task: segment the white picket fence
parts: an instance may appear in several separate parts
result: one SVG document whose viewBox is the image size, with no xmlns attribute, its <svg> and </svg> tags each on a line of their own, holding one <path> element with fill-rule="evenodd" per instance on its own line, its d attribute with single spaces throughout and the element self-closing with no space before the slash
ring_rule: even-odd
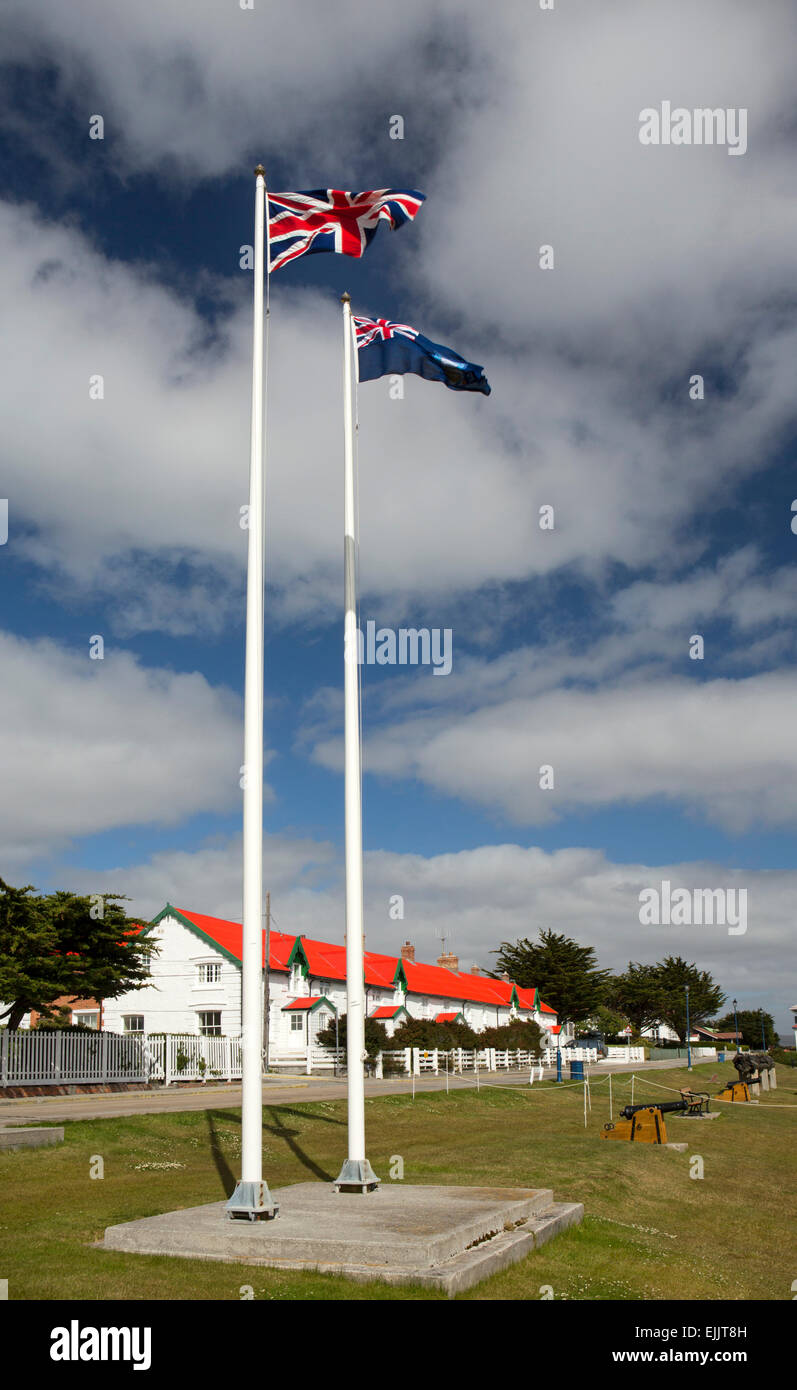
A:
<svg viewBox="0 0 797 1390">
<path fill-rule="evenodd" d="M 240 1037 L 189 1035 L 170 1035 L 165 1037 L 147 1037 L 145 1041 L 150 1069 L 149 1080 L 161 1080 L 167 1085 L 177 1081 L 239 1080 L 242 1075 L 242 1046 Z"/>
<path fill-rule="evenodd" d="M 564 1067 L 569 1061 L 579 1061 L 594 1064 L 598 1059 L 598 1048 L 570 1047 L 559 1049 L 551 1047 L 542 1050 L 541 1059 L 546 1066 L 556 1066 L 557 1052 L 561 1052 L 562 1066 Z"/>
<path fill-rule="evenodd" d="M 607 1045 L 607 1060 L 613 1061 L 636 1062 L 643 1062 L 645 1059 L 645 1051 L 644 1046 L 616 1045 Z"/>
<path fill-rule="evenodd" d="M 242 1075 L 242 1038 L 189 1035 L 118 1035 L 104 1032 L 76 1033 L 41 1029 L 37 1030 L 0 1031 L 0 1086 L 123 1082 L 144 1083 L 154 1081 L 169 1085 L 179 1081 L 239 1080 Z M 425 1049 L 416 1047 L 386 1051 L 378 1057 L 374 1068 L 377 1078 L 387 1074 L 417 1075 L 528 1069 L 535 1065 L 556 1066 L 557 1049 L 543 1050 L 540 1058 L 525 1050 L 475 1049 Z M 271 1054 L 270 1067 L 309 1074 L 320 1071 L 345 1072 L 346 1049 L 332 1050 L 313 1043 L 308 1047 Z M 563 1065 L 570 1061 L 597 1062 L 597 1050 L 586 1048 L 568 1048 L 561 1051 Z M 626 1061 L 643 1060 L 643 1049 L 612 1049 L 623 1054 Z"/>
<path fill-rule="evenodd" d="M 35 1084 L 126 1082 L 145 1082 L 149 1076 L 149 1066 L 142 1037 L 104 1033 L 75 1033 L 43 1030 L 3 1030 L 0 1034 L 0 1086 Z"/>
<path fill-rule="evenodd" d="M 120 1035 L 104 1032 L 77 1033 L 45 1029 L 0 1032 L 0 1086 L 78 1084 L 121 1082 L 135 1083 L 222 1080 L 240 1079 L 242 1072 L 241 1038 L 237 1037 Z"/>
<path fill-rule="evenodd" d="M 381 1077 L 386 1073 L 385 1062 L 389 1062 L 388 1073 L 420 1076 L 424 1074 L 461 1074 L 467 1071 L 497 1071 L 503 1069 L 529 1068 L 539 1063 L 532 1053 L 522 1050 L 474 1049 L 428 1049 L 408 1047 L 404 1049 L 388 1050 L 378 1056 L 376 1066 L 376 1076 Z"/>
</svg>

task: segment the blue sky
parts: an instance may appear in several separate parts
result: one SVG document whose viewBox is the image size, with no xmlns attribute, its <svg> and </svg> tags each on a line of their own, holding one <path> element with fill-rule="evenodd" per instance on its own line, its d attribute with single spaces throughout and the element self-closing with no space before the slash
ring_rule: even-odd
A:
<svg viewBox="0 0 797 1390">
<path fill-rule="evenodd" d="M 266 875 L 281 928 L 334 938 L 342 933 L 342 456 L 339 295 L 349 289 L 355 310 L 400 318 L 485 366 L 494 391 L 487 400 L 407 377 L 400 402 L 378 381 L 361 388 L 359 469 L 363 622 L 453 629 L 453 673 L 442 678 L 421 667 L 364 670 L 366 925 L 374 949 L 398 949 L 400 934 L 431 959 L 444 932 L 465 963 L 545 924 L 594 945 L 607 966 L 679 952 L 714 972 L 729 996 L 789 1021 L 795 857 L 794 645 L 795 259 L 789 6 L 772 2 L 763 21 L 742 4 L 636 5 L 507 6 L 494 16 L 439 0 L 364 19 L 355 5 L 293 7 L 142 3 L 122 19 L 94 0 L 63 8 L 11 2 L 4 17 L 2 262 L 7 319 L 0 494 L 9 498 L 9 540 L 0 550 L 4 681 L 1 753 L 7 784 L 3 873 L 13 881 L 129 892 L 135 912 L 151 916 L 168 899 L 196 910 L 238 916 L 244 536 L 236 522 L 247 491 L 251 278 L 237 263 L 252 235 L 253 163 L 264 160 L 272 190 L 320 186 L 421 188 L 428 196 L 416 222 L 393 235 L 384 226 L 361 262 L 331 255 L 300 259 L 273 276 L 267 498 Z M 688 888 L 748 888 L 749 931 L 730 938 L 721 927 L 639 927 L 638 893 L 666 877 Z M 637 113 L 666 98 L 687 106 L 748 108 L 749 149 L 641 147 Z M 105 399 L 89 402 L 89 375 L 104 374 Z M 539 507 L 555 506 L 555 530 L 539 530 Z M 541 764 L 554 765 L 555 790 L 538 789 Z M 91 635 L 104 636 L 105 660 L 88 660 Z M 539 269 L 541 245 L 555 246 L 555 270 Z M 105 139 L 87 138 L 92 114 L 103 114 Z M 689 400 L 692 374 L 704 376 L 705 400 Z M 404 896 L 404 921 L 388 918 L 387 901 Z M 693 633 L 704 636 L 704 660 L 688 658 Z M 404 139 L 388 135 L 393 114 L 404 115 Z"/>
</svg>

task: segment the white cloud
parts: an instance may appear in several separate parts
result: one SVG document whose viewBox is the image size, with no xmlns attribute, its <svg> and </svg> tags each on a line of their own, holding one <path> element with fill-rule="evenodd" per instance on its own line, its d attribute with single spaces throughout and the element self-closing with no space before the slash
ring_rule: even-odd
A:
<svg viewBox="0 0 797 1390">
<path fill-rule="evenodd" d="M 175 632 L 218 628 L 239 610 L 246 535 L 237 524 L 247 493 L 249 308 L 244 291 L 221 336 L 207 344 L 207 327 L 187 303 L 139 270 L 106 261 L 73 229 L 42 225 L 28 209 L 0 207 L 0 261 L 6 320 L 4 447 L 12 545 L 39 564 L 48 580 L 85 598 L 101 590 L 113 599 L 121 632 L 156 626 Z M 597 367 L 572 371 L 549 363 L 534 371 L 498 356 L 491 371 L 497 390 L 491 401 L 465 399 L 410 377 L 403 402 L 390 401 L 384 382 L 365 385 L 361 398 L 361 571 L 364 590 L 395 605 L 545 574 L 576 564 L 599 580 L 608 560 L 640 565 L 659 556 L 671 564 L 705 543 L 680 537 L 683 522 L 710 492 L 720 469 L 727 477 L 755 466 L 764 440 L 776 438 L 793 409 L 784 366 L 769 387 L 758 373 L 755 388 L 717 417 L 710 450 L 690 411 L 675 421 L 667 408 L 641 426 L 616 396 L 617 378 Z M 285 288 L 274 296 L 267 495 L 271 598 L 283 620 L 336 618 L 340 580 L 340 361 L 335 305 L 319 294 Z M 548 501 L 556 504 L 556 531 L 540 532 L 537 509 Z M 105 399 L 89 400 L 89 377 L 103 374 Z M 186 560 L 190 581 L 176 581 L 174 565 Z"/>
<path fill-rule="evenodd" d="M 361 396 L 362 580 L 370 594 L 396 607 L 577 567 L 601 585 L 614 564 L 684 566 L 705 549 L 717 498 L 762 465 L 794 420 L 792 362 L 797 341 L 788 306 L 773 311 L 797 273 L 797 239 L 782 140 L 792 106 L 790 6 L 771 0 L 765 20 L 748 4 L 714 0 L 644 11 L 626 1 L 575 4 L 548 14 L 510 5 L 490 10 L 413 2 L 382 14 L 354 3 L 256 6 L 139 3 L 112 17 L 101 0 L 81 0 L 71 7 L 7 7 L 8 54 L 24 62 L 54 57 L 75 110 L 109 96 L 108 122 L 123 166 L 144 171 L 171 157 L 178 175 L 237 170 L 245 148 L 265 130 L 306 183 L 306 147 L 339 169 L 378 151 L 374 125 L 388 70 L 408 101 L 404 159 L 430 165 L 426 204 L 415 226 L 398 235 L 405 293 L 422 329 L 486 363 L 495 390 L 490 401 L 465 399 L 410 378 L 404 403 L 389 401 L 384 383 L 367 385 Z M 116 598 L 120 629 L 218 627 L 237 610 L 243 547 L 237 521 L 247 482 L 249 279 L 207 286 L 236 305 L 218 342 L 188 303 L 153 283 L 147 272 L 106 262 L 72 230 L 42 226 L 34 214 L 6 207 L 0 221 L 0 263 L 5 265 L 7 466 L 16 514 L 36 528 L 26 553 L 88 588 L 102 583 Z M 339 333 L 333 300 L 275 277 L 268 493 L 272 597 L 283 618 L 325 620 L 339 603 Z M 742 159 L 715 149 L 643 149 L 636 138 L 638 109 L 665 94 L 688 104 L 750 105 L 751 147 Z M 129 571 L 141 554 L 141 582 L 154 592 L 126 598 L 112 561 Z M 709 378 L 718 363 L 738 376 L 738 391 L 718 399 Z M 538 272 L 533 250 L 544 239 L 557 244 L 558 270 Z M 687 400 L 687 376 L 699 369 L 710 381 L 705 403 Z M 183 595 L 169 567 L 178 556 L 197 570 Z M 97 370 L 106 374 L 106 400 L 90 404 L 85 382 Z M 536 517 L 543 502 L 557 506 L 556 532 L 540 533 Z M 441 126 L 457 138 L 430 139 L 432 88 Z M 340 100 L 342 71 L 356 100 Z M 36 280 L 36 267 L 61 264 Z"/>
<path fill-rule="evenodd" d="M 5 59 L 29 63 L 56 60 L 60 73 L 60 91 L 84 108 L 87 139 L 89 114 L 102 112 L 117 165 L 122 172 L 159 168 L 179 177 L 208 178 L 239 166 L 255 144 L 263 155 L 301 146 L 304 186 L 319 184 L 317 141 L 339 140 L 342 153 L 353 139 L 364 149 L 374 139 L 374 129 L 362 129 L 352 96 L 370 90 L 389 102 L 392 94 L 384 79 L 404 64 L 411 92 L 419 93 L 432 78 L 432 60 L 423 47 L 446 15 L 457 17 L 458 7 L 449 0 L 406 0 L 401 6 L 367 9 L 357 0 L 307 0 L 299 7 L 290 0 L 272 0 L 243 11 L 235 0 L 223 5 L 214 0 L 143 0 L 111 11 L 102 0 L 75 0 L 67 7 L 7 0 L 2 35 Z M 386 141 L 391 106 L 385 105 L 380 132 Z M 447 74 L 438 67 L 433 74 L 448 89 Z M 336 138 L 330 130 L 328 111 L 334 110 Z"/>
<path fill-rule="evenodd" d="M 757 825 L 791 825 L 797 821 L 797 764 L 791 734 L 797 677 L 790 672 L 770 673 L 738 680 L 706 680 L 632 674 L 622 682 L 595 689 L 561 688 L 530 694 L 494 692 L 492 700 L 472 710 L 442 705 L 366 731 L 365 766 L 369 773 L 397 778 L 415 778 L 436 791 L 497 810 L 517 823 L 545 824 L 581 808 L 655 801 L 690 810 L 737 833 Z M 320 737 L 312 753 L 321 765 L 337 769 L 340 762 L 339 739 Z M 540 770 L 545 764 L 554 767 L 555 789 L 540 789 Z"/>
<path fill-rule="evenodd" d="M 25 863 L 44 853 L 63 847 L 76 837 L 131 824 L 171 826 L 202 811 L 227 812 L 240 804 L 239 769 L 243 755 L 239 699 L 226 689 L 211 687 L 202 675 L 144 668 L 129 654 L 106 647 L 104 660 L 90 660 L 88 640 L 82 653 L 46 640 L 28 642 L 0 633 L 0 662 L 4 674 L 0 691 L 0 761 L 5 792 L 0 803 L 0 830 L 6 866 Z"/>
</svg>

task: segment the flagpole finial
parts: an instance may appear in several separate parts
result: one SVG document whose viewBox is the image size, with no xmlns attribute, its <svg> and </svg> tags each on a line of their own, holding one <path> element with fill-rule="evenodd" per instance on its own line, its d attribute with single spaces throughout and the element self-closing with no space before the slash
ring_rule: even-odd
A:
<svg viewBox="0 0 797 1390">
<path fill-rule="evenodd" d="M 348 291 L 344 291 L 341 297 L 341 303 L 351 303 L 351 297 Z"/>
<path fill-rule="evenodd" d="M 259 164 L 255 167 L 254 172 L 255 176 L 263 175 L 264 177 L 266 172 L 264 166 L 261 164 Z"/>
</svg>

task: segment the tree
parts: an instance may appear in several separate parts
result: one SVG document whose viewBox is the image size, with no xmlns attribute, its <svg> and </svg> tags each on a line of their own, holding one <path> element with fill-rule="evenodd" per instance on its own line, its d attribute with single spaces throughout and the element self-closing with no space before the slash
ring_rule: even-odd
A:
<svg viewBox="0 0 797 1390">
<path fill-rule="evenodd" d="M 683 958 L 669 956 L 652 968 L 655 982 L 660 994 L 659 1017 L 673 1028 L 681 1042 L 686 1042 L 686 986 L 689 986 L 689 1018 L 690 1028 L 704 1023 L 715 1016 L 725 999 L 725 995 L 708 972 L 701 972 L 694 963 L 688 964 Z"/>
<path fill-rule="evenodd" d="M 599 1004 L 591 1015 L 575 1023 L 577 1036 L 595 1031 L 599 1032 L 606 1038 L 611 1038 L 622 1034 L 630 1020 L 622 1013 L 614 1010 L 603 1004 Z"/>
<path fill-rule="evenodd" d="M 45 1018 L 53 1017 L 55 1001 L 60 998 L 105 1000 L 141 986 L 149 980 L 149 958 L 156 944 L 141 936 L 139 925 L 127 917 L 120 903 L 127 900 L 119 894 L 82 896 L 63 891 L 36 895 L 32 885 L 14 889 L 0 878 L 0 999 L 6 1003 L 0 1019 L 14 1030 L 28 1011 L 34 1009 Z"/>
<path fill-rule="evenodd" d="M 381 1021 L 367 1017 L 364 1022 L 365 1046 L 368 1061 L 372 1063 L 381 1051 L 386 1050 L 389 1045 L 386 1029 Z M 334 1049 L 337 1045 L 342 1049 L 346 1049 L 347 1035 L 347 1014 L 338 1017 L 337 1027 L 334 1019 L 326 1028 L 317 1034 L 317 1041 L 323 1046 Z"/>
<path fill-rule="evenodd" d="M 603 989 L 610 972 L 597 968 L 595 950 L 591 947 L 582 947 L 575 941 L 546 929 L 541 929 L 537 943 L 523 938 L 514 943 L 502 942 L 498 953 L 498 974 L 506 972 L 515 983 L 524 988 L 537 987 L 541 1000 L 557 1010 L 559 1022 L 572 1021 L 590 1014 L 602 1000 Z"/>
<path fill-rule="evenodd" d="M 439 1023 L 432 1019 L 420 1019 L 409 1017 L 402 1020 L 395 1030 L 393 1037 L 387 1046 L 397 1050 L 405 1047 L 437 1048 L 449 1050 L 453 1048 L 472 1048 L 477 1045 L 477 1036 L 469 1026 L 461 1022 Z"/>
<path fill-rule="evenodd" d="M 745 1010 L 737 1012 L 738 1028 L 742 1043 L 754 1050 L 762 1050 L 762 1019 L 767 1048 L 777 1043 L 774 1019 L 770 1014 L 755 1010 Z M 736 1025 L 732 1011 L 718 1020 L 713 1026 L 718 1032 L 733 1032 Z"/>
<path fill-rule="evenodd" d="M 663 1000 L 658 966 L 638 963 L 631 961 L 625 973 L 610 978 L 606 983 L 605 1002 L 607 1007 L 615 1009 L 625 1015 L 637 1034 L 662 1018 Z"/>
</svg>

